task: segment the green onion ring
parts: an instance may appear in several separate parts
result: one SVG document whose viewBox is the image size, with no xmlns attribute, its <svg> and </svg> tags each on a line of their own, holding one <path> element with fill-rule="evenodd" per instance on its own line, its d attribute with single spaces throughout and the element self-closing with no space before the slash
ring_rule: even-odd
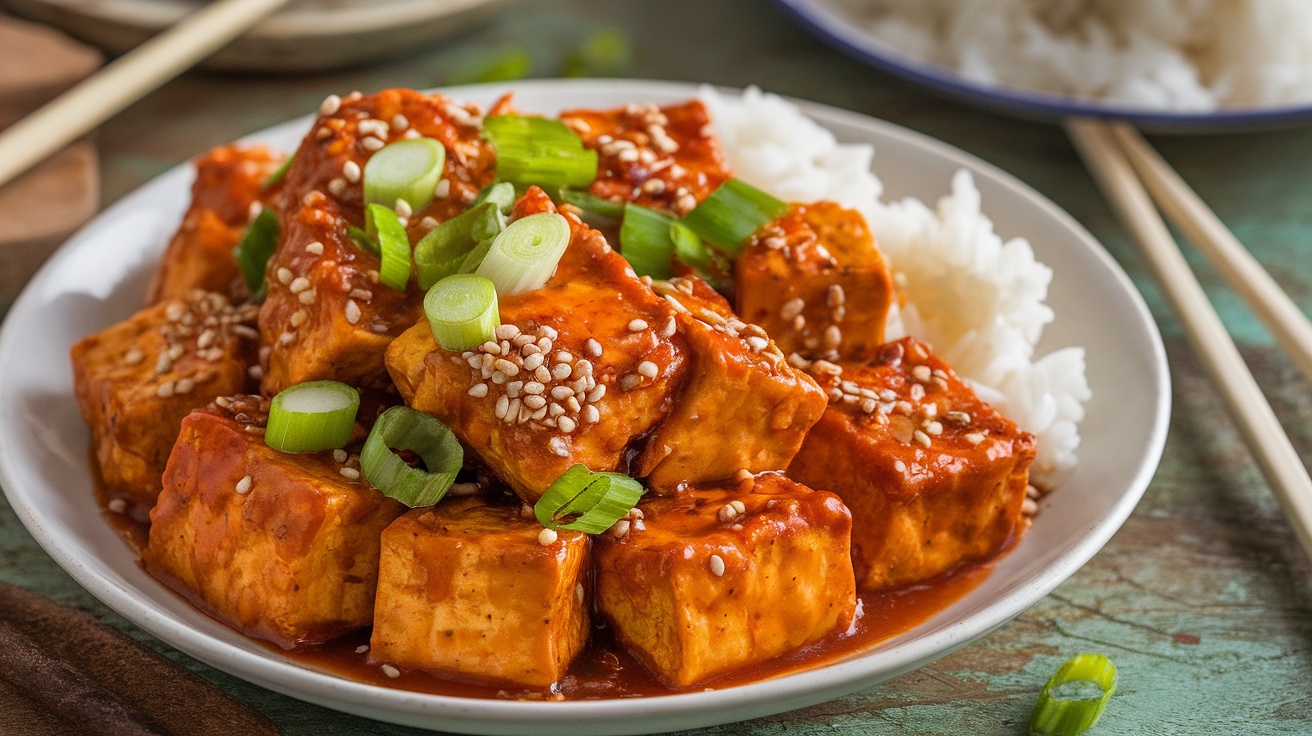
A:
<svg viewBox="0 0 1312 736">
<path fill-rule="evenodd" d="M 1094 726 L 1116 688 L 1117 672 L 1115 665 L 1101 654 L 1084 653 L 1072 658 L 1062 665 L 1048 681 L 1041 692 L 1031 719 L 1030 730 L 1032 736 L 1074 736 L 1083 733 Z"/>
<path fill-rule="evenodd" d="M 444 277 L 458 272 L 465 260 L 465 256 L 478 247 L 483 241 L 493 239 L 506 225 L 497 201 L 485 201 L 446 221 L 427 233 L 414 247 L 414 258 L 419 286 L 425 290 Z"/>
<path fill-rule="evenodd" d="M 241 273 L 250 293 L 257 297 L 263 294 L 265 286 L 265 275 L 267 264 L 277 247 L 279 236 L 279 225 L 276 210 L 264 207 L 249 225 L 233 252 Z"/>
<path fill-rule="evenodd" d="M 424 310 L 434 338 L 443 349 L 457 352 L 471 349 L 493 339 L 496 327 L 500 325 L 497 292 L 492 282 L 484 277 L 472 274 L 458 274 L 444 278 L 429 289 L 424 298 Z"/>
<path fill-rule="evenodd" d="M 405 200 L 414 212 L 418 212 L 432 200 L 445 163 L 446 148 L 438 141 L 430 138 L 402 139 L 389 144 L 375 152 L 366 163 L 363 170 L 363 194 L 365 204 L 382 204 L 391 207 L 399 200 Z"/>
<path fill-rule="evenodd" d="M 346 384 L 334 381 L 313 381 L 294 385 L 277 394 L 271 402 L 264 438 L 266 444 L 279 451 L 290 453 L 310 452 L 340 448 L 350 441 L 360 401 L 358 392 Z"/>
<path fill-rule="evenodd" d="M 639 482 L 623 474 L 610 472 L 593 472 L 581 464 L 574 464 L 555 480 L 534 506 L 535 516 L 542 525 L 549 528 L 579 531 L 589 534 L 603 533 L 632 510 L 645 490 Z M 568 522 L 569 517 L 576 515 L 577 519 Z"/>
<path fill-rule="evenodd" d="M 769 222 L 778 218 L 788 211 L 789 205 L 737 179 L 729 179 L 723 183 L 710 195 L 685 216 L 684 223 L 699 235 L 732 255 L 736 255 L 756 231 Z"/>
<path fill-rule="evenodd" d="M 404 406 L 395 406 L 380 415 L 370 432 L 361 454 L 361 468 L 367 480 L 382 493 L 410 507 L 428 506 L 436 503 L 443 497 L 454 481 L 463 464 L 463 448 L 451 430 L 431 416 Z M 409 467 L 393 450 L 411 451 L 419 456 L 427 470 Z"/>
<path fill-rule="evenodd" d="M 377 230 L 378 242 L 381 253 L 380 282 L 396 291 L 405 291 L 409 281 L 412 269 L 412 253 L 407 233 L 393 210 L 378 204 L 369 204 L 367 210 Z"/>
<path fill-rule="evenodd" d="M 551 278 L 570 241 L 571 233 L 568 221 L 561 215 L 554 213 L 538 213 L 518 219 L 497 235 L 476 273 L 490 279 L 501 295 L 512 295 L 539 288 Z"/>
</svg>

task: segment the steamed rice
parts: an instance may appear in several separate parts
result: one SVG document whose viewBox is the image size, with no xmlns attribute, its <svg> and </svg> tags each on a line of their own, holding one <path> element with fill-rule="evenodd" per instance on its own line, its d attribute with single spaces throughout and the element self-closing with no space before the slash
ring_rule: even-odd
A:
<svg viewBox="0 0 1312 736">
<path fill-rule="evenodd" d="M 1220 107 L 1258 106 L 1312 101 L 1312 3 L 1307 0 L 964 0 L 830 0 L 850 19 L 891 49 L 909 58 L 953 69 L 968 80 L 985 85 L 1003 85 L 1146 108 L 1206 113 Z"/>
<path fill-rule="evenodd" d="M 1038 440 L 1038 455 L 1031 472 L 1032 483 L 1050 488 L 1077 463 L 1078 425 L 1091 394 L 1086 380 L 1083 348 L 1070 347 L 1037 357 L 1034 348 L 1054 313 L 1045 303 L 1052 270 L 1037 261 L 1029 242 L 1019 238 L 1003 242 L 981 210 L 981 198 L 968 171 L 958 171 L 951 183 L 951 194 L 941 199 L 934 210 L 915 198 L 887 204 L 882 199 L 883 186 L 871 170 L 874 151 L 869 145 L 840 145 L 831 133 L 784 99 L 750 87 L 741 98 L 725 97 L 706 87 L 702 92 L 735 175 L 789 202 L 835 201 L 863 212 L 906 300 L 889 318 L 887 340 L 910 334 L 929 343 L 978 393 Z"/>
</svg>

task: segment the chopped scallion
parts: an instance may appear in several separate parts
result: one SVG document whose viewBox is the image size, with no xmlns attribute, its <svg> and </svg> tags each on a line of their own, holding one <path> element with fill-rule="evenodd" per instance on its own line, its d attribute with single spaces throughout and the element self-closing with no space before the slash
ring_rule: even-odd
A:
<svg viewBox="0 0 1312 736">
<path fill-rule="evenodd" d="M 397 291 L 406 291 L 412 269 L 412 261 L 411 248 L 407 234 L 394 211 L 382 205 L 370 204 L 367 210 L 377 229 L 379 247 L 381 252 L 380 281 L 387 286 Z"/>
<path fill-rule="evenodd" d="M 598 534 L 604 532 L 633 509 L 643 493 L 643 488 L 639 482 L 623 474 L 610 472 L 593 472 L 580 463 L 572 466 L 553 482 L 534 508 L 536 518 L 546 528 L 580 531 L 590 534 Z"/>
<path fill-rule="evenodd" d="M 296 156 L 293 154 L 285 159 L 280 166 L 269 175 L 261 185 L 261 190 L 267 190 L 275 186 L 282 181 L 293 164 Z"/>
<path fill-rule="evenodd" d="M 471 274 L 476 272 L 488 253 L 494 241 L 494 238 L 489 238 L 481 242 L 472 250 L 467 254 L 459 266 L 457 272 L 463 274 Z"/>
<path fill-rule="evenodd" d="M 498 202 L 489 200 L 474 206 L 430 231 L 415 245 L 414 256 L 419 286 L 426 290 L 444 277 L 458 272 L 465 261 L 465 257 L 484 241 L 492 239 L 505 228 L 504 217 L 500 211 Z"/>
<path fill-rule="evenodd" d="M 539 213 L 521 218 L 513 222 L 494 239 L 476 273 L 491 280 L 500 294 L 511 295 L 539 288 L 552 276 L 570 241 L 571 233 L 569 224 L 564 216 L 554 213 Z"/>
<path fill-rule="evenodd" d="M 625 203 L 612 201 L 583 191 L 562 187 L 559 191 L 559 201 L 577 207 L 586 214 L 594 214 L 599 216 L 617 220 L 623 216 L 625 208 Z"/>
<path fill-rule="evenodd" d="M 445 148 L 440 142 L 430 138 L 401 139 L 385 146 L 374 153 L 366 163 L 363 172 L 364 204 L 382 204 L 391 207 L 399 200 L 405 200 L 414 212 L 418 212 L 432 200 L 445 163 Z"/>
<path fill-rule="evenodd" d="M 495 144 L 556 146 L 574 150 L 583 150 L 582 141 L 574 131 L 560 121 L 536 116 L 506 115 L 495 115 L 484 118 L 484 128 Z"/>
<path fill-rule="evenodd" d="M 251 294 L 257 297 L 263 293 L 265 285 L 265 275 L 267 264 L 276 249 L 279 236 L 279 226 L 276 212 L 271 208 L 263 208 L 251 223 L 233 252 L 242 275 Z"/>
<path fill-rule="evenodd" d="M 362 228 L 350 224 L 347 229 L 348 236 L 359 246 L 364 250 L 376 256 L 381 256 L 381 252 L 378 243 Z"/>
<path fill-rule="evenodd" d="M 499 115 L 485 118 L 484 129 L 497 151 L 497 175 L 500 180 L 523 185 L 534 184 L 550 189 L 565 186 L 583 187 L 591 184 L 596 177 L 597 159 L 596 151 L 584 148 L 578 135 L 559 121 L 529 116 Z"/>
<path fill-rule="evenodd" d="M 497 293 L 493 283 L 484 277 L 473 274 L 458 274 L 444 278 L 429 289 L 424 300 L 424 311 L 435 339 L 442 348 L 449 351 L 464 351 L 478 346 L 494 338 L 495 330 L 500 324 Z"/>
<path fill-rule="evenodd" d="M 495 202 L 502 214 L 510 214 L 516 198 L 515 188 L 512 183 L 499 181 L 491 184 L 483 189 L 469 206 L 471 209 L 487 201 Z"/>
<path fill-rule="evenodd" d="M 410 507 L 428 506 L 437 503 L 447 492 L 463 464 L 463 448 L 451 430 L 435 418 L 404 406 L 396 406 L 385 411 L 376 421 L 365 443 L 361 456 L 361 468 L 367 480 L 382 493 Z M 424 469 L 411 467 L 392 450 L 410 451 L 417 454 L 424 464 Z"/>
<path fill-rule="evenodd" d="M 1096 723 L 1116 687 L 1117 673 L 1115 664 L 1100 654 L 1085 653 L 1076 656 L 1064 663 L 1048 681 L 1040 694 L 1031 719 L 1030 730 L 1032 736 L 1075 736 L 1088 730 Z"/>
<path fill-rule="evenodd" d="M 267 445 L 277 450 L 290 453 L 309 452 L 340 448 L 350 441 L 359 404 L 359 394 L 353 387 L 334 381 L 316 381 L 294 385 L 277 394 L 271 402 L 264 438 Z"/>
<path fill-rule="evenodd" d="M 667 215 L 639 205 L 629 203 L 624 206 L 624 215 L 620 230 L 621 253 L 639 276 L 648 275 L 656 279 L 668 279 L 672 274 L 671 267 L 676 245 L 672 236 L 672 228 L 676 226 L 676 221 Z"/>
<path fill-rule="evenodd" d="M 694 232 L 732 255 L 736 255 L 752 235 L 763 226 L 787 212 L 789 205 L 737 179 L 729 179 L 721 184 L 716 190 L 685 216 L 684 221 Z"/>
</svg>

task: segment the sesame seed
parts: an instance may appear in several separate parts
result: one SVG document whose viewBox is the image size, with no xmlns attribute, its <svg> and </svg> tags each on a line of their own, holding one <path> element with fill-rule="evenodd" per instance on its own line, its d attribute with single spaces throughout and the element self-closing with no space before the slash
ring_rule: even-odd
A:
<svg viewBox="0 0 1312 736">
<path fill-rule="evenodd" d="M 339 474 L 343 477 L 349 480 L 357 480 L 360 476 L 360 471 L 354 468 L 348 467 L 343 467 L 339 469 Z"/>
<path fill-rule="evenodd" d="M 549 325 L 540 325 L 537 331 L 539 336 L 548 338 L 548 339 L 553 340 L 557 339 L 559 335 L 558 331 Z"/>
<path fill-rule="evenodd" d="M 450 195 L 450 191 L 451 183 L 449 179 L 442 178 L 437 184 L 434 191 L 435 198 L 444 199 Z"/>
<path fill-rule="evenodd" d="M 399 218 L 405 219 L 411 217 L 413 214 L 413 210 L 408 201 L 402 198 L 398 198 L 395 203 L 393 208 Z"/>
<path fill-rule="evenodd" d="M 966 434 L 965 437 L 966 441 L 972 445 L 977 445 L 983 442 L 985 438 L 984 434 L 977 432 Z"/>
<path fill-rule="evenodd" d="M 239 494 L 245 494 L 250 490 L 252 483 L 252 475 L 244 475 L 235 485 L 235 491 Z"/>
<path fill-rule="evenodd" d="M 523 362 L 525 370 L 534 371 L 544 363 L 544 356 L 540 353 L 533 353 L 524 358 Z M 536 346 L 532 347 L 536 350 Z"/>
<path fill-rule="evenodd" d="M 591 376 L 593 372 L 593 365 L 591 361 L 584 359 L 575 363 L 571 375 L 576 378 L 584 376 Z"/>
<path fill-rule="evenodd" d="M 875 399 L 865 398 L 861 400 L 860 407 L 862 411 L 868 414 L 873 413 L 878 407 L 878 403 Z"/>
<path fill-rule="evenodd" d="M 558 534 L 554 529 L 548 528 L 543 528 L 538 535 L 538 543 L 543 546 L 548 546 L 555 543 L 558 539 Z"/>
<path fill-rule="evenodd" d="M 520 330 L 515 324 L 503 324 L 496 327 L 495 334 L 498 340 L 512 340 L 520 336 Z"/>
<path fill-rule="evenodd" d="M 544 409 L 547 403 L 545 398 L 539 395 L 529 395 L 523 398 L 524 405 L 533 410 Z"/>
<path fill-rule="evenodd" d="M 828 375 L 837 376 L 842 375 L 842 367 L 826 360 L 817 360 L 811 366 L 817 371 Z"/>
<path fill-rule="evenodd" d="M 509 398 L 503 395 L 498 400 L 495 407 L 495 415 L 497 419 L 504 419 L 508 413 L 509 405 Z"/>
<path fill-rule="evenodd" d="M 322 101 L 318 111 L 321 116 L 331 116 L 339 110 L 342 100 L 338 95 L 330 94 Z"/>
<path fill-rule="evenodd" d="M 581 414 L 581 419 L 589 423 L 594 423 L 598 422 L 600 418 L 599 411 L 596 406 L 590 404 L 583 407 L 583 410 Z"/>
<path fill-rule="evenodd" d="M 530 381 L 525 383 L 523 389 L 526 394 L 537 395 L 544 393 L 545 387 L 541 382 L 535 381 Z"/>
<path fill-rule="evenodd" d="M 1033 499 L 1028 497 L 1023 500 L 1021 508 L 1021 513 L 1026 516 L 1032 516 L 1036 514 L 1038 510 L 1037 502 Z"/>
<path fill-rule="evenodd" d="M 799 298 L 794 298 L 784 303 L 780 310 L 780 317 L 786 321 L 791 320 L 800 315 L 805 307 L 805 303 L 803 299 Z"/>
<path fill-rule="evenodd" d="M 489 376 L 494 384 L 499 385 L 504 385 L 508 380 L 506 374 L 499 370 L 491 370 Z M 487 371 L 486 367 L 482 370 Z"/>
<path fill-rule="evenodd" d="M 826 304 L 831 308 L 835 308 L 845 304 L 845 292 L 842 286 L 838 284 L 834 284 L 828 287 L 826 298 Z"/>
<path fill-rule="evenodd" d="M 289 291 L 295 294 L 298 294 L 309 289 L 311 285 L 308 279 L 304 277 L 297 277 L 288 284 Z"/>
<path fill-rule="evenodd" d="M 563 363 L 557 363 L 551 370 L 552 377 L 557 380 L 565 380 L 571 376 L 573 369 L 569 364 Z"/>
<path fill-rule="evenodd" d="M 263 368 L 258 365 L 251 365 L 247 371 L 249 376 L 254 380 L 261 380 L 263 377 Z"/>
<path fill-rule="evenodd" d="M 914 401 L 919 401 L 924 398 L 925 394 L 924 386 L 920 384 L 912 384 L 909 390 L 910 398 Z"/>
<path fill-rule="evenodd" d="M 930 367 L 925 365 L 915 365 L 910 371 L 913 378 L 918 381 L 922 382 L 926 382 L 930 381 L 932 374 Z"/>
<path fill-rule="evenodd" d="M 353 325 L 358 323 L 361 318 L 361 310 L 358 304 L 352 299 L 348 299 L 344 308 L 344 314 L 347 321 Z"/>
<path fill-rule="evenodd" d="M 550 353 L 553 346 L 552 338 L 544 336 L 537 339 L 536 346 L 544 353 Z"/>
<path fill-rule="evenodd" d="M 520 349 L 522 354 L 526 356 L 533 355 L 542 355 L 542 350 L 535 344 L 531 342 L 522 345 Z"/>
<path fill-rule="evenodd" d="M 549 405 L 548 412 L 553 419 L 565 413 L 566 412 L 565 408 L 554 402 Z"/>
<path fill-rule="evenodd" d="M 628 391 L 637 387 L 641 382 L 641 378 L 635 374 L 627 374 L 621 378 L 618 385 L 622 391 Z"/>
<path fill-rule="evenodd" d="M 677 330 L 677 320 L 673 317 L 669 317 L 666 322 L 660 333 L 661 337 L 668 338 L 674 335 Z"/>
<path fill-rule="evenodd" d="M 342 167 L 342 175 L 349 183 L 357 183 L 360 181 L 362 172 L 360 167 L 354 160 L 347 160 Z"/>
<path fill-rule="evenodd" d="M 596 402 L 605 396 L 607 389 L 605 384 L 596 384 L 587 394 L 585 399 L 589 402 Z"/>
<path fill-rule="evenodd" d="M 588 355 L 594 358 L 599 358 L 602 354 L 602 346 L 595 339 L 589 338 L 585 344 L 585 349 Z"/>
<path fill-rule="evenodd" d="M 823 336 L 824 345 L 831 349 L 836 348 L 842 343 L 842 335 L 840 329 L 835 325 L 829 325 L 826 329 Z"/>
<path fill-rule="evenodd" d="M 738 516 L 738 511 L 732 504 L 726 504 L 717 511 L 717 517 L 720 522 L 727 522 Z"/>
<path fill-rule="evenodd" d="M 322 255 L 324 250 L 323 242 L 315 241 L 305 245 L 305 251 L 313 255 Z"/>
<path fill-rule="evenodd" d="M 480 347 L 481 351 L 495 356 L 502 354 L 502 349 L 499 343 L 495 341 L 490 340 L 483 343 Z"/>
<path fill-rule="evenodd" d="M 404 114 L 398 113 L 392 117 L 391 126 L 392 127 L 398 130 L 404 130 L 409 128 L 410 124 L 408 119 Z"/>
<path fill-rule="evenodd" d="M 633 319 L 628 324 L 628 330 L 635 332 L 646 330 L 648 327 L 647 322 L 641 319 Z"/>
<path fill-rule="evenodd" d="M 916 429 L 913 433 L 913 439 L 915 442 L 923 447 L 928 448 L 931 446 L 931 440 L 928 434 L 920 429 Z"/>
<path fill-rule="evenodd" d="M 316 139 L 321 140 L 325 140 L 333 136 L 333 130 L 326 126 L 318 127 L 315 132 Z"/>
<path fill-rule="evenodd" d="M 360 143 L 361 147 L 368 151 L 373 152 L 382 148 L 386 145 L 384 141 L 378 138 L 372 137 L 364 137 Z"/>
<path fill-rule="evenodd" d="M 548 444 L 553 453 L 562 457 L 567 457 L 569 454 L 569 449 L 568 440 L 559 436 L 555 436 L 550 439 Z"/>
<path fill-rule="evenodd" d="M 938 436 L 942 434 L 943 428 L 940 422 L 934 421 L 929 421 L 924 426 L 924 432 L 930 436 Z"/>
<path fill-rule="evenodd" d="M 769 344 L 767 339 L 755 336 L 751 336 L 746 339 L 746 342 L 753 351 L 758 352 L 764 350 Z"/>
<path fill-rule="evenodd" d="M 519 370 L 519 366 L 506 359 L 497 359 L 494 363 L 494 367 L 506 375 L 512 377 L 518 374 Z"/>
<path fill-rule="evenodd" d="M 551 371 L 544 365 L 539 365 L 533 372 L 534 378 L 538 381 L 544 384 L 550 382 L 553 378 Z"/>
<path fill-rule="evenodd" d="M 107 508 L 112 512 L 121 514 L 127 510 L 127 503 L 125 499 L 119 498 L 111 499 L 107 504 Z"/>
<path fill-rule="evenodd" d="M 519 397 L 520 391 L 523 385 L 523 381 L 513 381 L 506 384 L 506 388 L 507 396 L 513 399 Z"/>
<path fill-rule="evenodd" d="M 170 359 L 175 361 L 182 357 L 185 351 L 184 345 L 179 344 L 174 344 L 168 349 L 167 354 Z"/>
<path fill-rule="evenodd" d="M 560 416 L 557 421 L 557 427 L 563 432 L 567 434 L 573 432 L 576 427 L 576 422 L 568 416 Z"/>
<path fill-rule="evenodd" d="M 626 519 L 620 519 L 613 524 L 610 530 L 613 536 L 617 539 L 621 539 L 627 535 L 632 527 L 632 523 Z"/>
<path fill-rule="evenodd" d="M 718 577 L 722 577 L 725 571 L 725 564 L 722 558 L 716 554 L 712 554 L 709 559 L 709 568 L 712 574 Z"/>
<path fill-rule="evenodd" d="M 195 381 L 190 378 L 181 378 L 175 383 L 174 392 L 177 394 L 187 394 L 195 387 Z"/>
<path fill-rule="evenodd" d="M 484 383 L 477 383 L 468 390 L 468 395 L 477 398 L 481 398 L 487 396 L 488 392 L 488 386 Z"/>
<path fill-rule="evenodd" d="M 806 324 L 806 317 L 800 314 L 792 319 L 792 326 L 795 331 L 802 331 Z"/>
<path fill-rule="evenodd" d="M 804 358 L 799 353 L 793 352 L 787 358 L 788 365 L 800 370 L 806 370 L 812 367 L 812 362 Z"/>
<path fill-rule="evenodd" d="M 157 386 L 156 395 L 160 398 L 170 398 L 174 393 L 174 383 L 170 381 L 165 381 Z"/>
<path fill-rule="evenodd" d="M 685 313 L 689 313 L 691 311 L 679 301 L 675 296 L 667 294 L 664 297 L 669 304 L 677 311 Z"/>
<path fill-rule="evenodd" d="M 348 453 L 344 450 L 340 448 L 333 450 L 333 456 L 334 460 L 338 463 L 345 463 L 348 458 Z"/>
<path fill-rule="evenodd" d="M 511 423 L 519 420 L 520 411 L 522 406 L 522 402 L 519 398 L 509 399 L 508 407 L 504 419 L 505 423 Z"/>
<path fill-rule="evenodd" d="M 279 267 L 276 272 L 276 275 L 280 283 L 287 285 L 293 280 L 294 276 L 293 272 L 289 269 L 285 267 Z"/>
<path fill-rule="evenodd" d="M 943 415 L 943 419 L 950 422 L 965 425 L 971 423 L 971 414 L 961 411 L 948 411 Z"/>
<path fill-rule="evenodd" d="M 575 396 L 570 396 L 565 401 L 566 407 L 571 411 L 576 413 L 581 411 L 581 405 Z"/>
<path fill-rule="evenodd" d="M 552 398 L 559 400 L 563 400 L 575 394 L 572 388 L 567 386 L 556 386 L 550 391 Z"/>
<path fill-rule="evenodd" d="M 144 360 L 144 351 L 134 348 L 128 351 L 123 357 L 123 362 L 130 365 L 138 364 Z"/>
<path fill-rule="evenodd" d="M 638 366 L 637 370 L 639 374 L 647 378 L 652 379 L 657 377 L 659 370 L 656 364 L 651 361 L 642 361 Z"/>
<path fill-rule="evenodd" d="M 938 409 L 937 404 L 933 403 L 929 403 L 922 406 L 922 413 L 928 418 L 932 418 L 936 416 Z"/>
<path fill-rule="evenodd" d="M 380 670 L 387 676 L 394 679 L 400 677 L 400 671 L 395 667 L 389 664 L 382 664 Z"/>
<path fill-rule="evenodd" d="M 329 181 L 327 188 L 330 194 L 339 197 L 343 195 L 348 185 L 347 181 L 344 178 L 336 177 Z"/>
</svg>

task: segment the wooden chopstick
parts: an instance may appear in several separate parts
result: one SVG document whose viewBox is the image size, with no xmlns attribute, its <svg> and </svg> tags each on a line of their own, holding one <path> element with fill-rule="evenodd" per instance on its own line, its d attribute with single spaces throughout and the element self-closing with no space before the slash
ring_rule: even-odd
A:
<svg viewBox="0 0 1312 736">
<path fill-rule="evenodd" d="M 1190 342 L 1280 502 L 1305 552 L 1312 556 L 1312 479 L 1201 287 L 1122 150 L 1108 123 L 1090 119 L 1067 120 L 1066 130 L 1109 202 L 1144 253 Z"/>
<path fill-rule="evenodd" d="M 1109 124 L 1112 134 L 1162 212 L 1207 258 L 1268 328 L 1282 349 L 1308 378 L 1312 380 L 1312 323 L 1270 275 L 1203 201 L 1130 124 L 1119 122 Z"/>
<path fill-rule="evenodd" d="M 207 5 L 115 61 L 18 122 L 0 134 L 0 185 L 4 184 L 183 71 L 228 43 L 264 17 L 291 0 L 220 0 Z"/>
</svg>

